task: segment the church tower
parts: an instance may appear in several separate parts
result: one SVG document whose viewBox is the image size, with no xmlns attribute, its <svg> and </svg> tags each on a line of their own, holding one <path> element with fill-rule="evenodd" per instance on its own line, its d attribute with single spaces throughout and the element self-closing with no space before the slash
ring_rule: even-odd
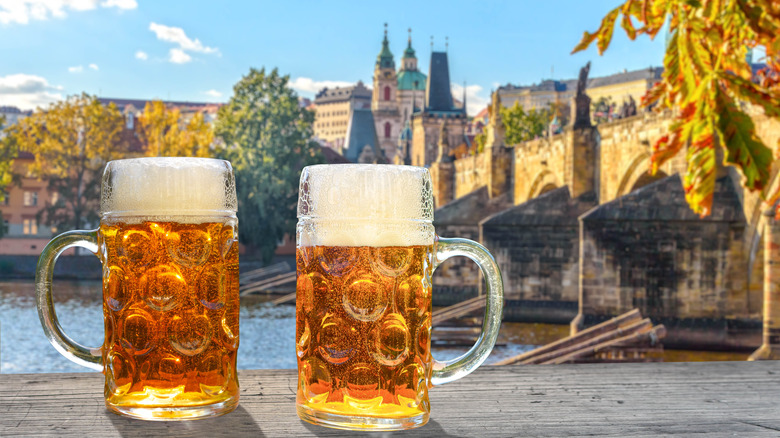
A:
<svg viewBox="0 0 780 438">
<path fill-rule="evenodd" d="M 410 121 L 414 110 L 415 102 L 423 103 L 425 99 L 425 91 L 427 76 L 418 70 L 418 61 L 416 57 L 415 51 L 412 47 L 411 33 L 411 29 L 409 29 L 408 45 L 403 55 L 401 68 L 398 74 L 398 90 L 399 110 L 401 117 L 401 126 L 406 126 L 406 123 Z"/>
<path fill-rule="evenodd" d="M 372 109 L 379 144 L 389 161 L 393 161 L 398 140 L 398 135 L 401 130 L 402 124 L 399 111 L 398 80 L 396 73 L 394 59 L 389 47 L 387 32 L 387 24 L 385 23 L 384 37 L 381 50 L 377 58 L 374 71 L 373 82 Z"/>
</svg>

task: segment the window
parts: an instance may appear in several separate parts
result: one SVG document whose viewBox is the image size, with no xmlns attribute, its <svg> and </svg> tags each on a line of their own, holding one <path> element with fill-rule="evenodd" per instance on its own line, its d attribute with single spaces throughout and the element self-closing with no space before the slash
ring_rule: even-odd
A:
<svg viewBox="0 0 780 438">
<path fill-rule="evenodd" d="M 389 101 L 390 99 L 390 97 L 391 91 L 389 86 L 385 86 L 384 91 L 384 100 Z"/>
<path fill-rule="evenodd" d="M 26 191 L 25 190 L 24 195 L 23 205 L 27 207 L 33 206 L 37 206 L 38 202 L 38 193 L 34 191 Z"/>
<path fill-rule="evenodd" d="M 134 126 L 134 115 L 131 113 L 127 113 L 126 116 L 126 129 L 131 130 L 133 130 Z"/>
<path fill-rule="evenodd" d="M 5 206 L 9 205 L 10 199 L 10 194 L 6 192 L 2 192 L 1 194 L 0 192 L 0 196 L 2 196 L 2 200 L 0 201 L 0 205 L 4 205 Z"/>
<path fill-rule="evenodd" d="M 390 122 L 386 122 L 384 126 L 384 137 L 389 139 L 391 131 L 391 126 Z"/>
<path fill-rule="evenodd" d="M 23 219 L 23 234 L 28 235 L 33 235 L 38 233 L 37 221 L 33 218 L 29 218 L 27 219 Z"/>
</svg>

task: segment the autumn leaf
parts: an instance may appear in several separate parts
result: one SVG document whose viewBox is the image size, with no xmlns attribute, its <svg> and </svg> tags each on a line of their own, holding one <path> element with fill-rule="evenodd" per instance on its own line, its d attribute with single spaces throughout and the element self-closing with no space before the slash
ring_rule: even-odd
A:
<svg viewBox="0 0 780 438">
<path fill-rule="evenodd" d="M 686 150 L 687 168 L 684 181 L 687 200 L 692 209 L 702 215 L 708 214 L 711 208 L 714 185 L 717 148 L 724 148 L 724 164 L 735 166 L 744 176 L 743 183 L 746 189 L 758 191 L 768 186 L 773 160 L 772 152 L 758 137 L 752 119 L 740 107 L 747 104 L 761 108 L 767 117 L 780 122 L 780 4 L 773 0 L 628 0 L 604 17 L 598 30 L 592 34 L 588 32 L 574 51 L 584 50 L 595 41 L 601 53 L 608 48 L 613 33 L 615 20 L 622 14 L 621 26 L 631 40 L 644 33 L 653 38 L 667 22 L 669 37 L 663 62 L 664 68 L 661 81 L 650 88 L 642 100 L 643 107 L 655 105 L 658 110 L 671 109 L 675 115 L 668 132 L 653 145 L 652 170 L 656 171 L 665 162 Z M 748 50 L 764 51 L 767 67 L 756 73 L 747 59 Z M 780 199 L 780 191 L 773 193 L 761 193 L 771 201 Z"/>
<path fill-rule="evenodd" d="M 730 101 L 721 92 L 718 99 L 718 108 L 716 112 L 717 124 L 717 131 L 727 152 L 724 158 L 726 163 L 734 165 L 743 174 L 745 187 L 751 190 L 761 190 L 767 185 L 770 177 L 770 169 L 773 159 L 771 150 L 767 147 L 756 137 L 754 124 L 751 118 Z"/>
</svg>

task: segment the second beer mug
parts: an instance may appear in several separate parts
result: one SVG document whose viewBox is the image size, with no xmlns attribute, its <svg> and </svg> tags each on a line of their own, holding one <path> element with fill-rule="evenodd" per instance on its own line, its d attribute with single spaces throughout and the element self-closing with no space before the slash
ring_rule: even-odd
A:
<svg viewBox="0 0 780 438">
<path fill-rule="evenodd" d="M 101 185 L 101 221 L 99 230 L 67 232 L 54 238 L 43 251 L 39 260 L 36 284 L 39 313 L 46 335 L 58 351 L 74 362 L 105 373 L 105 396 L 107 408 L 121 414 L 152 420 L 195 418 L 223 414 L 235 408 L 239 397 L 236 370 L 236 357 L 239 340 L 238 255 L 235 183 L 230 163 L 219 160 L 191 158 L 143 158 L 108 162 Z M 63 251 L 74 246 L 84 247 L 99 257 L 103 266 L 103 307 L 106 340 L 101 348 L 86 348 L 73 341 L 61 331 L 52 303 L 51 282 L 54 263 Z"/>
<path fill-rule="evenodd" d="M 495 343 L 500 326 L 503 302 L 503 286 L 497 265 L 485 248 L 471 240 L 438 238 L 434 233 L 431 179 L 427 169 L 408 165 L 313 165 L 304 169 L 301 177 L 298 209 L 297 248 L 296 348 L 298 359 L 297 411 L 305 421 L 337 428 L 393 430 L 421 426 L 428 421 L 430 411 L 428 388 L 461 378 L 476 369 L 486 359 Z M 468 353 L 449 361 L 439 362 L 432 358 L 430 347 L 432 313 L 431 276 L 438 265 L 452 256 L 466 256 L 477 263 L 485 277 L 487 305 L 482 334 Z"/>
</svg>

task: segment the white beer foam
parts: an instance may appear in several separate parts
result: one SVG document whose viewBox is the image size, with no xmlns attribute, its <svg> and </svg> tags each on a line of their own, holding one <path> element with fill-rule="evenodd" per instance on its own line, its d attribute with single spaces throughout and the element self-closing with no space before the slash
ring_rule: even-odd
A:
<svg viewBox="0 0 780 438">
<path fill-rule="evenodd" d="M 101 198 L 101 215 L 113 217 L 137 217 L 146 220 L 160 220 L 167 219 L 181 221 L 180 215 L 199 221 L 237 212 L 237 203 L 235 185 L 230 163 L 222 160 L 184 157 L 151 157 L 113 161 L 108 164 L 103 176 Z"/>
<path fill-rule="evenodd" d="M 433 244 L 434 231 L 432 226 L 433 214 L 432 188 L 430 174 L 426 168 L 398 165 L 340 164 L 308 166 L 302 171 L 298 205 L 298 238 L 300 246 L 404 246 Z"/>
</svg>

